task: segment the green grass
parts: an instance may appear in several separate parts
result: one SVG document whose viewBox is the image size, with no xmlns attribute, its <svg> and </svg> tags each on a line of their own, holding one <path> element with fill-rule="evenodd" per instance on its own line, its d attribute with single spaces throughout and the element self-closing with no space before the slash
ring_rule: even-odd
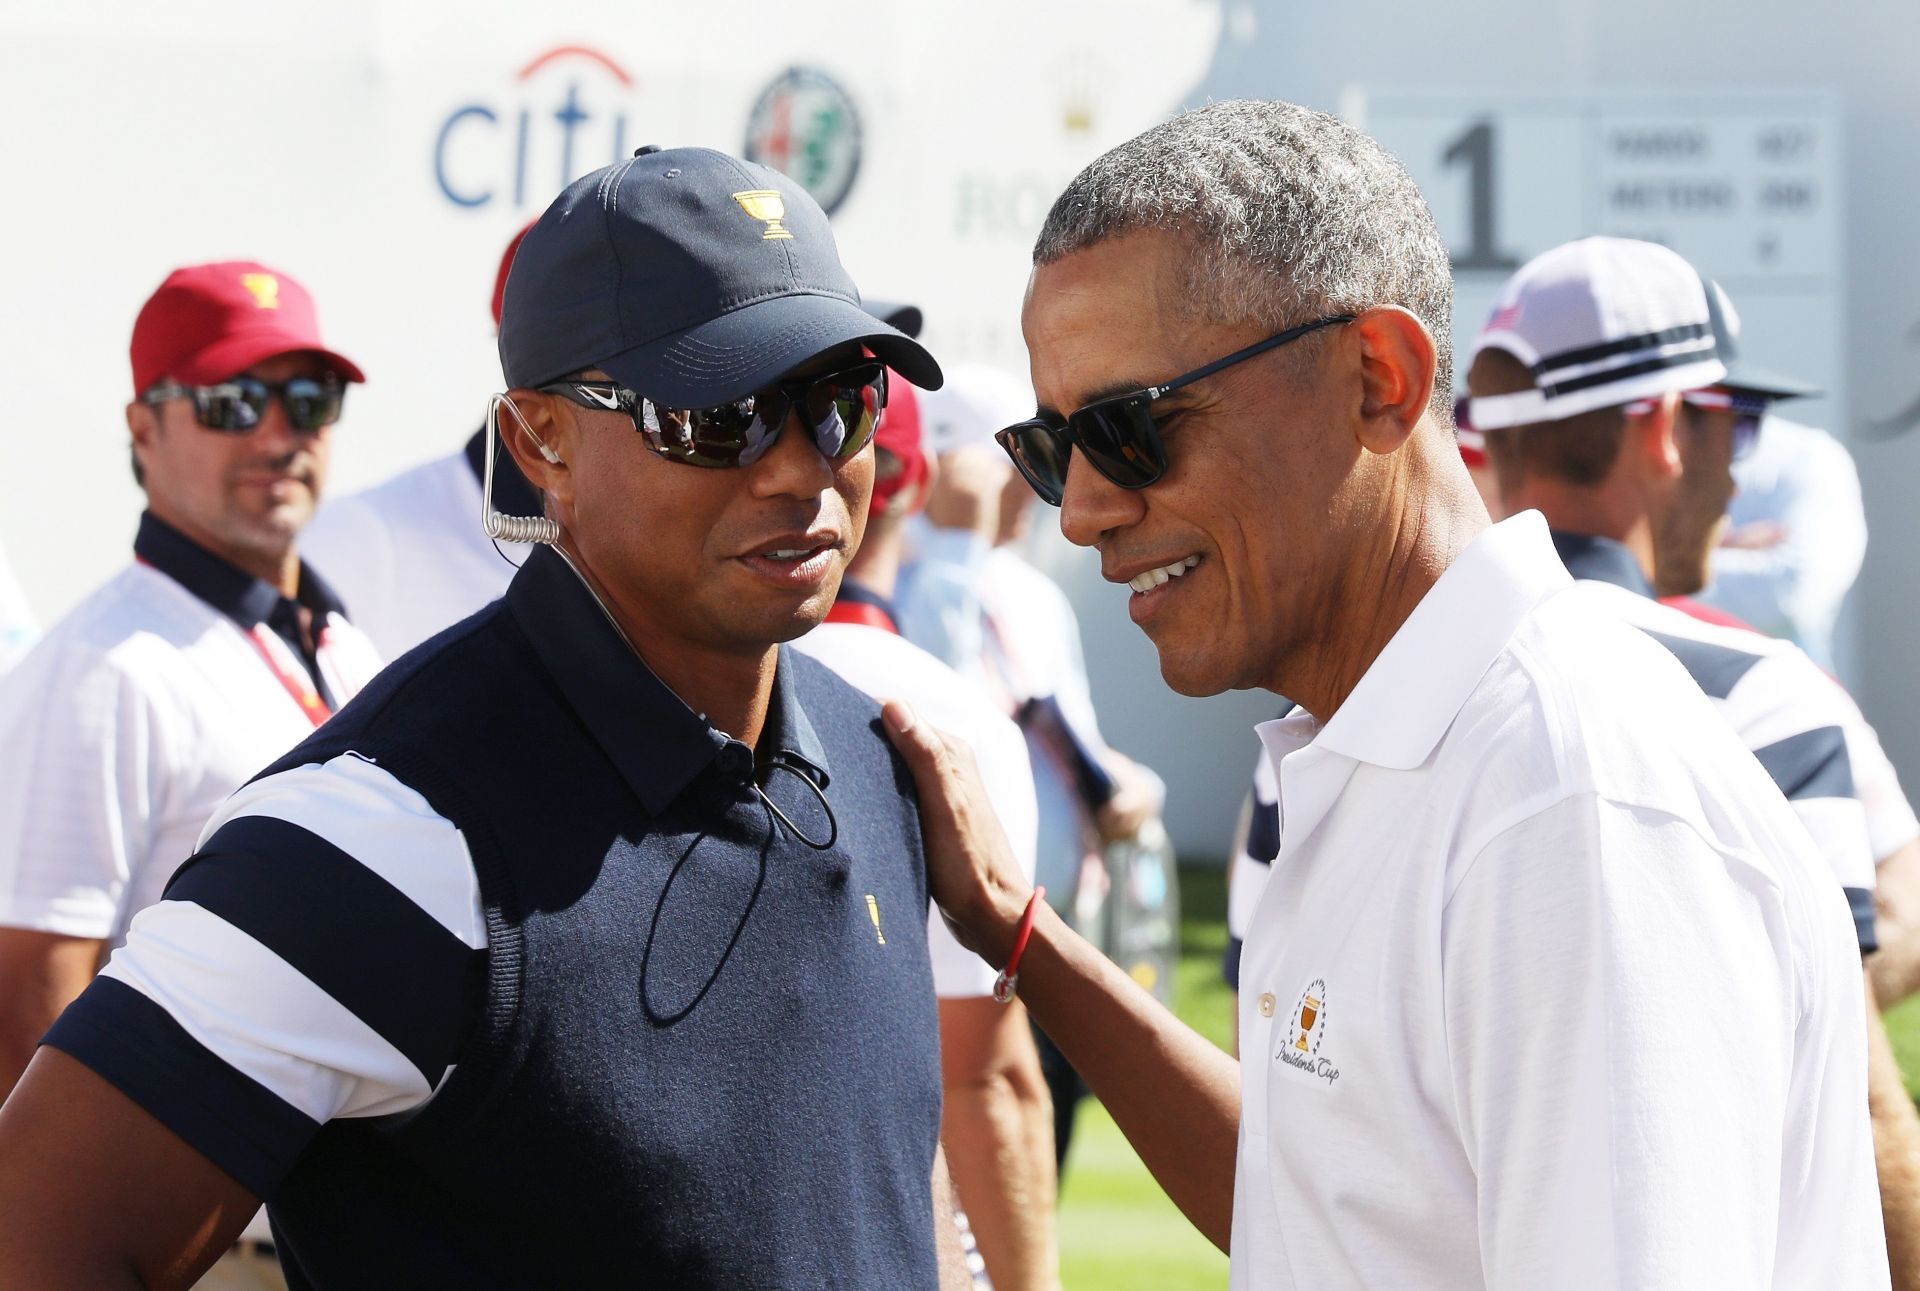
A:
<svg viewBox="0 0 1920 1291">
<path fill-rule="evenodd" d="M 1217 1291 L 1227 1285 L 1228 1260 L 1188 1223 L 1160 1190 L 1103 1108 L 1091 1100 L 1083 1105 L 1063 1179 L 1058 1225 L 1065 1291 Z M 1182 1018 L 1224 1049 L 1231 1049 L 1232 999 L 1218 971 L 1226 943 L 1224 874 L 1220 869 L 1192 867 L 1180 870 L 1182 953 L 1176 976 L 1176 1009 Z"/>
<path fill-rule="evenodd" d="M 1920 995 L 1915 995 L 1884 1014 L 1884 1021 L 1894 1050 L 1910 1093 L 1920 1100 Z"/>
</svg>

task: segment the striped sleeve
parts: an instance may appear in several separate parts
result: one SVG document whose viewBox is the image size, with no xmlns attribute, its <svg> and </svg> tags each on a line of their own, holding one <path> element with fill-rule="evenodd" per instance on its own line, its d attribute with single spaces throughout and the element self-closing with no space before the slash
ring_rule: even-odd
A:
<svg viewBox="0 0 1920 1291">
<path fill-rule="evenodd" d="M 1848 695 L 1849 717 L 1846 730 L 1855 786 L 1867 815 L 1870 841 L 1876 864 L 1882 863 L 1920 836 L 1920 823 L 1901 786 L 1897 772 L 1884 751 L 1877 734 Z"/>
<path fill-rule="evenodd" d="M 1857 789 L 1846 725 L 1848 716 L 1843 692 L 1799 650 L 1785 647 L 1768 653 L 1745 672 L 1718 704 L 1803 823 L 1846 895 L 1863 955 L 1878 948 L 1874 908 L 1875 864 L 1867 812 Z"/>
<path fill-rule="evenodd" d="M 470 855 L 459 832 L 413 791 L 370 762 L 349 755 L 264 778 L 235 794 L 209 824 L 200 849 L 173 878 L 163 900 L 135 917 L 124 945 L 45 1041 L 83 1061 L 258 1196 L 269 1195 L 322 1124 L 339 1117 L 376 1117 L 416 1110 L 442 1085 L 484 1000 L 486 929 Z"/>
</svg>

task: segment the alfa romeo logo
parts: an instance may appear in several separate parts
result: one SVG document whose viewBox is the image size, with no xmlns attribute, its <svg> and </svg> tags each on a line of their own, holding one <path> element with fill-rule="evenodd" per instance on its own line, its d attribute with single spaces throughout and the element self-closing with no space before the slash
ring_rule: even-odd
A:
<svg viewBox="0 0 1920 1291">
<path fill-rule="evenodd" d="M 820 70 L 795 66 L 782 73 L 759 96 L 750 115 L 744 152 L 747 159 L 783 172 L 807 190 L 830 216 L 844 203 L 858 175 L 862 146 L 860 121 L 853 100 L 839 84 Z"/>
</svg>

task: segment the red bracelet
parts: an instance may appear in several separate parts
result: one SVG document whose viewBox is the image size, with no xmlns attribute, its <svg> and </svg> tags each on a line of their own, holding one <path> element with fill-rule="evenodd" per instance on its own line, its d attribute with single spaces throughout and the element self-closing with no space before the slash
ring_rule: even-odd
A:
<svg viewBox="0 0 1920 1291">
<path fill-rule="evenodd" d="M 1044 898 L 1046 890 L 1044 886 L 1037 886 L 1030 897 L 1020 922 L 1015 943 L 1007 965 L 997 976 L 992 993 L 994 999 L 1003 1004 L 1009 1003 L 1015 996 L 1019 975 L 1019 966 L 1030 938 L 1034 921 L 1039 905 Z"/>
</svg>

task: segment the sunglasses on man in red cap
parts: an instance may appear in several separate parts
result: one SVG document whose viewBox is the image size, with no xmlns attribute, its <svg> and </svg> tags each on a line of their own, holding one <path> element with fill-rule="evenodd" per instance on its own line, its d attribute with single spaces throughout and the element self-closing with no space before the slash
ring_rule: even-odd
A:
<svg viewBox="0 0 1920 1291">
<path fill-rule="evenodd" d="M 191 398 L 199 425 L 221 433 L 247 434 L 260 425 L 271 400 L 279 399 L 294 430 L 312 434 L 340 419 L 346 383 L 366 380 L 359 367 L 322 343 L 312 297 L 295 278 L 255 262 L 223 262 L 176 269 L 144 304 L 135 323 L 130 351 L 135 390 L 141 403 L 158 404 L 176 398 Z M 313 353 L 330 369 L 318 377 L 301 376 L 273 384 L 246 373 L 259 362 L 287 353 Z"/>
</svg>

